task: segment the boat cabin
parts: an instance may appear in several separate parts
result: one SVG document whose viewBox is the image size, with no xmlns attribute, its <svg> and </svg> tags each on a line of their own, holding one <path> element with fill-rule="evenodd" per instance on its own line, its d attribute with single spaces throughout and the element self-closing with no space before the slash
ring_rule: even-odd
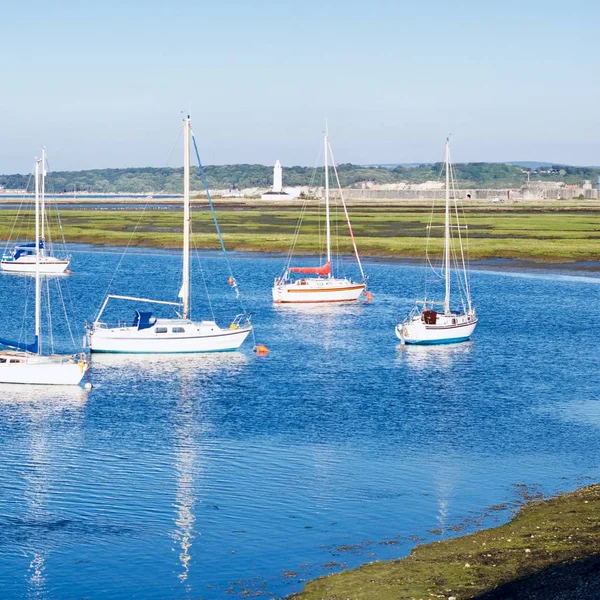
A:
<svg viewBox="0 0 600 600">
<path fill-rule="evenodd" d="M 26 357 L 22 355 L 17 354 L 10 352 L 0 353 L 0 365 L 15 364 L 23 364 L 27 362 Z"/>
</svg>

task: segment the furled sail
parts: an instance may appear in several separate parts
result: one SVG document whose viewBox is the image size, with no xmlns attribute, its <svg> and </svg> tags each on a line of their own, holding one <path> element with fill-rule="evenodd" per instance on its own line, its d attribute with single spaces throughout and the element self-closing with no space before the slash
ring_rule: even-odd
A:
<svg viewBox="0 0 600 600">
<path fill-rule="evenodd" d="M 324 265 L 319 267 L 292 267 L 288 269 L 290 273 L 291 272 L 304 274 L 327 275 L 331 274 L 331 264 L 332 263 L 328 262 Z"/>
<path fill-rule="evenodd" d="M 0 345 L 13 349 L 33 353 L 37 353 L 39 348 L 38 344 L 38 340 L 37 336 L 34 342 L 29 344 L 18 341 L 8 340 L 9 339 L 0 338 Z"/>
</svg>

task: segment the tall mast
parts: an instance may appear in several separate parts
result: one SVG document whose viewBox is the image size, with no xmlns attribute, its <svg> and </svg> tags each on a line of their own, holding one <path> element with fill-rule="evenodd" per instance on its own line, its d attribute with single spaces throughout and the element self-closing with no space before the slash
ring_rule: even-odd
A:
<svg viewBox="0 0 600 600">
<path fill-rule="evenodd" d="M 191 124 L 189 114 L 184 120 L 184 212 L 183 235 L 183 279 L 182 283 L 181 294 L 183 305 L 183 319 L 189 319 L 189 300 L 190 278 L 190 130 Z"/>
<path fill-rule="evenodd" d="M 39 248 L 40 238 L 40 166 L 41 160 L 37 159 L 35 166 L 35 252 L 36 258 L 35 281 L 35 336 L 37 353 L 41 355 L 41 342 L 40 338 L 41 328 L 41 293 L 40 270 L 40 252 Z"/>
<path fill-rule="evenodd" d="M 328 158 L 329 143 L 328 142 L 328 132 L 327 121 L 324 139 L 324 159 L 325 181 L 325 198 L 326 220 L 326 233 L 327 255 L 327 262 L 331 264 L 331 242 L 330 219 L 329 194 L 329 181 Z M 331 270 L 330 268 L 328 277 L 331 277 Z"/>
<path fill-rule="evenodd" d="M 445 274 L 445 291 L 444 310 L 445 314 L 450 314 L 450 226 L 450 170 L 449 147 L 449 139 L 447 138 L 445 146 L 445 168 L 446 174 L 445 219 L 445 239 L 444 252 Z"/>
<path fill-rule="evenodd" d="M 40 201 L 41 205 L 40 214 L 40 226 L 41 230 L 40 239 L 43 243 L 45 239 L 45 191 L 46 169 L 46 152 L 45 147 L 42 147 L 41 172 L 41 194 Z"/>
</svg>

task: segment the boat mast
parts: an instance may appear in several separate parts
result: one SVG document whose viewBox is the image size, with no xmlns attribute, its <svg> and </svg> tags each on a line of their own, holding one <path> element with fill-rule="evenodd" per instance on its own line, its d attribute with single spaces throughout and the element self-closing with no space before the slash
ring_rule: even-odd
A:
<svg viewBox="0 0 600 600">
<path fill-rule="evenodd" d="M 444 311 L 446 315 L 450 313 L 450 228 L 450 177 L 449 140 L 447 137 L 445 147 L 445 160 L 446 182 L 445 211 L 445 239 L 444 252 L 445 274 L 445 290 Z"/>
<path fill-rule="evenodd" d="M 327 262 L 331 264 L 331 242 L 330 219 L 329 194 L 329 181 L 328 158 L 328 127 L 326 121 L 326 127 L 324 139 L 324 160 L 325 182 L 325 198 L 326 220 L 326 233 L 327 255 Z M 331 269 L 330 267 L 328 277 L 331 278 Z"/>
<path fill-rule="evenodd" d="M 190 277 L 190 132 L 191 124 L 189 115 L 184 120 L 184 213 L 183 236 L 183 278 L 181 292 L 183 307 L 183 313 L 182 318 L 186 321 L 189 317 L 189 299 Z"/>
<path fill-rule="evenodd" d="M 40 269 L 40 251 L 39 247 L 40 239 L 40 168 L 41 160 L 37 158 L 35 166 L 35 251 L 36 257 L 35 280 L 35 336 L 37 353 L 41 355 L 41 343 L 40 339 L 41 327 L 41 292 Z"/>
<path fill-rule="evenodd" d="M 40 214 L 40 225 L 41 229 L 40 240 L 43 243 L 45 239 L 45 191 L 46 169 L 46 152 L 45 147 L 42 147 L 41 172 L 41 188 L 40 201 L 41 205 Z M 44 254 L 43 249 L 41 254 Z"/>
</svg>

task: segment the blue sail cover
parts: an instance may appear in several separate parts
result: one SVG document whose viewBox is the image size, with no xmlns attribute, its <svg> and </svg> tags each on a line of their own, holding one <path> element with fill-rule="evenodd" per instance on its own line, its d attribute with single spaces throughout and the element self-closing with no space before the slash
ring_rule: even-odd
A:
<svg viewBox="0 0 600 600">
<path fill-rule="evenodd" d="M 37 353 L 39 348 L 39 339 L 36 337 L 34 342 L 29 344 L 20 342 L 16 342 L 8 339 L 0 338 L 0 345 L 2 345 L 12 349 L 24 351 L 26 352 Z"/>
<path fill-rule="evenodd" d="M 35 254 L 35 242 L 23 244 L 16 245 L 13 250 L 10 256 L 10 259 L 15 261 L 22 256 L 27 256 Z M 39 246 L 40 250 L 44 249 L 44 241 L 40 239 Z"/>
<path fill-rule="evenodd" d="M 136 314 L 132 326 L 137 327 L 139 331 L 147 328 L 151 328 L 156 322 L 156 319 L 151 312 L 141 312 L 136 310 Z"/>
</svg>

